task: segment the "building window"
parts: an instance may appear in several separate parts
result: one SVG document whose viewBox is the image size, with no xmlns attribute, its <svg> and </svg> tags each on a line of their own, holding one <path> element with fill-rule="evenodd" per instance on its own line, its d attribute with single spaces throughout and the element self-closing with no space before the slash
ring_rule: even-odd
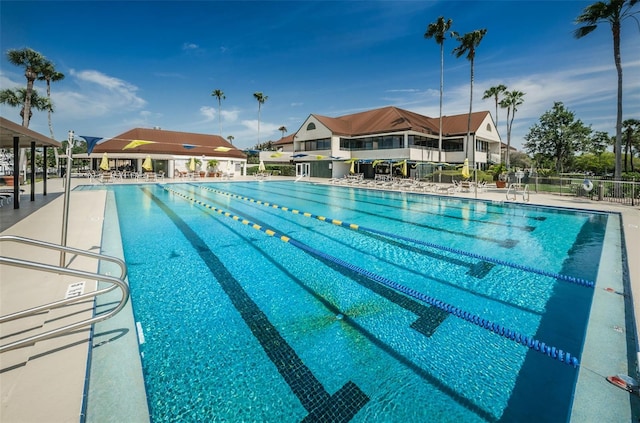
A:
<svg viewBox="0 0 640 423">
<path fill-rule="evenodd" d="M 388 135 L 384 136 L 380 136 L 357 138 L 340 138 L 340 150 L 375 150 L 399 148 L 403 148 L 403 143 L 404 139 L 403 135 Z"/>
<path fill-rule="evenodd" d="M 489 150 L 489 143 L 485 141 L 477 140 L 476 141 L 476 150 L 480 152 L 488 152 Z"/>
<path fill-rule="evenodd" d="M 488 132 L 492 132 L 491 124 L 489 122 L 486 127 L 486 129 Z"/>
<path fill-rule="evenodd" d="M 308 124 L 306 130 L 309 131 L 314 130 L 316 129 L 316 125 L 312 122 Z"/>
<path fill-rule="evenodd" d="M 443 150 L 446 151 L 452 152 L 457 151 L 464 151 L 464 143 L 462 138 L 458 138 L 454 139 L 449 139 L 443 140 Z"/>
<path fill-rule="evenodd" d="M 438 140 L 433 138 L 416 135 L 409 135 L 408 138 L 409 146 L 418 146 L 423 147 L 429 149 L 438 149 Z"/>
<path fill-rule="evenodd" d="M 327 150 L 331 150 L 331 138 L 326 138 L 324 139 L 310 140 L 301 142 L 300 151 L 308 151 Z"/>
</svg>

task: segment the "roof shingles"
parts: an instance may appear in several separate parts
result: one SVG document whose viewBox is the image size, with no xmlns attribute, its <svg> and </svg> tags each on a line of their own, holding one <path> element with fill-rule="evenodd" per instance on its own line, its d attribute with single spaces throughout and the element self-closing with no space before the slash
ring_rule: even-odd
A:
<svg viewBox="0 0 640 423">
<path fill-rule="evenodd" d="M 214 135 L 181 132 L 158 129 L 135 128 L 98 144 L 94 149 L 94 153 L 121 153 L 126 145 L 135 140 L 151 141 L 154 143 L 144 144 L 128 151 L 145 154 L 169 154 L 174 155 L 197 156 L 203 155 L 244 159 L 246 155 L 220 136 Z M 221 151 L 229 147 L 229 151 Z M 218 147 L 222 148 L 216 151 Z"/>
<path fill-rule="evenodd" d="M 318 115 L 312 115 L 336 135 L 351 136 L 359 136 L 411 130 L 433 135 L 439 133 L 439 118 L 432 118 L 392 106 L 347 115 L 335 118 Z M 468 114 L 462 114 L 449 117 L 443 115 L 443 135 L 466 134 Z M 487 110 L 472 113 L 471 132 L 475 132 L 488 114 Z"/>
</svg>

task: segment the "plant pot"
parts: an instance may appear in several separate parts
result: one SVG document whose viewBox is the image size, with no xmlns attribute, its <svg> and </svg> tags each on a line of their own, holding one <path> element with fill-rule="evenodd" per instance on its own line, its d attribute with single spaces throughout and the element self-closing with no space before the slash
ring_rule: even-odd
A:
<svg viewBox="0 0 640 423">
<path fill-rule="evenodd" d="M 496 183 L 496 188 L 506 188 L 506 181 L 497 180 Z"/>
</svg>

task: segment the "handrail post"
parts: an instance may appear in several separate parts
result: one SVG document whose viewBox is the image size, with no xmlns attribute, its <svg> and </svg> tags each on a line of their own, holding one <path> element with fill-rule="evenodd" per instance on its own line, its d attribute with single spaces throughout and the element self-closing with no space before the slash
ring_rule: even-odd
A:
<svg viewBox="0 0 640 423">
<path fill-rule="evenodd" d="M 69 131 L 68 135 L 67 154 L 67 167 L 65 175 L 64 207 L 63 212 L 62 232 L 61 239 L 61 245 L 66 247 L 67 241 L 68 223 L 70 186 L 70 178 L 72 162 L 72 152 L 74 133 L 73 131 Z M 61 249 L 60 254 L 60 267 L 65 267 L 66 262 L 65 251 Z"/>
</svg>

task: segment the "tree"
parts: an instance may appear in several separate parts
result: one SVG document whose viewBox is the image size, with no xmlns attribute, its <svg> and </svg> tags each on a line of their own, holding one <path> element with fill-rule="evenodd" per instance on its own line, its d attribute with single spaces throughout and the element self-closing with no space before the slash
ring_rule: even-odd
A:
<svg viewBox="0 0 640 423">
<path fill-rule="evenodd" d="M 287 128 L 284 125 L 282 126 L 281 127 L 277 129 L 282 132 L 282 138 L 284 138 L 284 134 L 287 132 Z"/>
<path fill-rule="evenodd" d="M 425 38 L 434 38 L 438 45 L 440 45 L 441 61 L 440 86 L 439 115 L 439 130 L 438 153 L 438 161 L 442 163 L 442 110 L 443 96 L 444 74 L 444 43 L 446 34 L 449 30 L 452 24 L 452 20 L 450 19 L 445 20 L 444 16 L 440 16 L 434 23 L 429 24 L 424 35 Z"/>
<path fill-rule="evenodd" d="M 625 174 L 628 171 L 627 166 L 627 157 L 630 152 L 631 154 L 631 172 L 634 172 L 634 166 L 633 159 L 634 155 L 633 151 L 634 147 L 637 151 L 640 146 L 640 120 L 636 119 L 628 119 L 623 122 L 624 138 L 624 143 L 625 147 L 624 152 L 624 170 Z"/>
<path fill-rule="evenodd" d="M 575 38 L 582 38 L 595 30 L 599 23 L 609 22 L 612 31 L 613 41 L 614 60 L 617 73 L 617 106 L 616 129 L 616 140 L 614 150 L 616 161 L 614 176 L 617 181 L 621 178 L 621 168 L 622 122 L 622 95 L 623 91 L 622 76 L 622 70 L 620 48 L 620 38 L 622 21 L 630 17 L 634 18 L 640 11 L 632 11 L 632 8 L 637 4 L 639 0 L 610 0 L 606 1 L 599 1 L 588 6 L 584 10 L 576 19 L 575 23 L 583 25 L 574 31 Z"/>
<path fill-rule="evenodd" d="M 483 101 L 492 97 L 495 101 L 495 112 L 496 110 L 495 123 L 497 129 L 498 127 L 498 115 L 499 95 L 506 92 L 507 88 L 505 85 L 501 84 L 496 86 L 491 87 L 484 92 Z"/>
<path fill-rule="evenodd" d="M 530 168 L 532 164 L 532 160 L 526 153 L 522 152 L 513 152 L 511 156 L 511 163 L 513 167 L 523 169 Z"/>
<path fill-rule="evenodd" d="M 41 73 L 41 72 L 46 60 L 43 55 L 29 48 L 25 48 L 20 50 L 13 49 L 7 50 L 7 55 L 9 62 L 17 66 L 24 66 L 25 70 L 24 74 L 27 81 L 27 85 L 24 97 L 24 104 L 21 113 L 23 119 L 22 126 L 28 127 L 32 115 L 31 108 L 33 87 L 35 81 Z"/>
<path fill-rule="evenodd" d="M 580 120 L 575 120 L 574 113 L 566 109 L 562 102 L 555 102 L 553 108 L 542 115 L 538 123 L 531 127 L 529 132 L 524 138 L 526 142 L 524 146 L 528 153 L 534 155 L 539 163 L 553 163 L 557 172 L 562 172 L 571 163 L 574 153 L 582 147 L 591 133 L 591 129 L 583 124 Z"/>
<path fill-rule="evenodd" d="M 260 126 L 261 110 L 261 106 L 265 103 L 269 96 L 265 96 L 262 92 L 256 92 L 253 94 L 254 98 L 258 101 L 258 144 L 260 144 Z"/>
<path fill-rule="evenodd" d="M 510 156 L 511 136 L 511 132 L 516 111 L 518 106 L 524 102 L 523 98 L 525 93 L 515 90 L 505 92 L 505 96 L 500 103 L 500 106 L 507 109 L 507 147 L 505 155 L 505 163 L 507 168 L 510 168 Z"/>
<path fill-rule="evenodd" d="M 580 148 L 585 153 L 593 154 L 595 156 L 599 156 L 603 154 L 611 143 L 611 136 L 607 133 L 603 131 L 597 131 L 592 133 L 592 134 L 589 138 L 585 140 L 587 142 Z"/>
<path fill-rule="evenodd" d="M 47 89 L 47 98 L 51 107 L 48 108 L 48 124 L 51 138 L 55 139 L 52 123 L 51 115 L 53 112 L 53 104 L 51 100 L 51 82 L 56 82 L 64 79 L 65 75 L 60 72 L 56 71 L 54 64 L 46 59 L 42 68 L 41 73 L 38 77 L 38 80 L 42 80 L 46 81 Z"/>
<path fill-rule="evenodd" d="M 455 54 L 457 58 L 459 58 L 466 53 L 467 54 L 466 58 L 470 61 L 470 103 L 467 130 L 467 143 L 470 139 L 471 120 L 473 97 L 474 69 L 474 63 L 476 50 L 483 38 L 487 34 L 487 29 L 479 29 L 481 30 L 476 30 L 461 36 L 454 32 L 453 35 L 461 44 L 453 50 L 453 54 Z M 472 162 L 475 169 L 475 154 L 476 146 L 473 144 L 473 150 Z M 467 150 L 467 159 L 468 157 L 468 148 Z"/>
<path fill-rule="evenodd" d="M 227 139 L 233 146 L 233 140 L 235 139 L 233 135 L 229 135 L 228 137 L 227 135 Z"/>
<path fill-rule="evenodd" d="M 27 94 L 27 88 L 19 88 L 16 90 L 4 89 L 0 91 L 0 103 L 8 105 L 12 107 L 21 107 L 20 115 L 25 122 L 25 106 Z M 27 123 L 32 116 L 34 107 L 37 111 L 53 110 L 51 103 L 47 98 L 40 96 L 36 90 L 31 90 L 30 100 L 29 115 L 26 119 Z"/>
<path fill-rule="evenodd" d="M 221 101 L 226 98 L 223 91 L 219 89 L 215 89 L 211 94 L 212 96 L 217 98 L 218 100 L 219 107 L 218 108 L 218 113 L 219 123 L 220 135 L 222 135 L 221 113 Z"/>
</svg>

